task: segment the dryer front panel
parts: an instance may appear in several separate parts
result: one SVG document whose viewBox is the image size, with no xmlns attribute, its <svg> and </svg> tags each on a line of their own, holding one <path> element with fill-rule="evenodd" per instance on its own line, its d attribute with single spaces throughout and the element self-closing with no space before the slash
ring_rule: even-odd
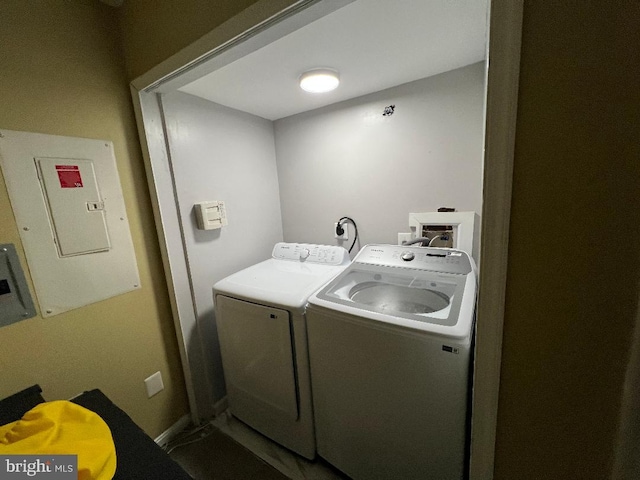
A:
<svg viewBox="0 0 640 480">
<path fill-rule="evenodd" d="M 294 422 L 299 416 L 296 378 L 290 316 L 288 311 L 268 306 L 260 305 L 224 296 L 218 295 L 216 299 L 217 324 L 230 409 L 232 413 L 242 419 L 245 406 L 258 403 L 266 409 L 275 410 Z"/>
</svg>

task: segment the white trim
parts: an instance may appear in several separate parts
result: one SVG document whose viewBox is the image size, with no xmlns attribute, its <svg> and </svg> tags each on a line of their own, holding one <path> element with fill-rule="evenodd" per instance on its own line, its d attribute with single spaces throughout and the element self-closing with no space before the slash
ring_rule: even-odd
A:
<svg viewBox="0 0 640 480">
<path fill-rule="evenodd" d="M 523 0 L 495 1 L 491 3 L 486 108 L 485 155 L 483 187 L 483 207 L 481 233 L 481 250 L 482 266 L 480 270 L 479 281 L 473 403 L 470 480 L 493 479 L 503 327 L 508 255 L 508 245 L 518 91 L 523 4 Z"/>
<path fill-rule="evenodd" d="M 617 436 L 614 453 L 614 461 L 612 471 L 612 480 L 622 480 L 634 478 L 640 478 L 640 459 L 637 453 L 637 449 L 640 444 L 640 410 L 638 406 L 640 402 L 640 300 L 636 312 L 636 319 L 628 364 L 626 369 L 624 385 L 622 394 Z"/>
<path fill-rule="evenodd" d="M 139 91 L 151 91 L 163 93 L 177 89 L 282 37 L 356 0 L 260 0 L 200 38 L 133 81 L 132 86 Z"/>
<path fill-rule="evenodd" d="M 131 87 L 134 107 L 139 133 L 152 206 L 172 311 L 192 420 L 194 424 L 198 424 L 200 419 L 206 416 L 206 406 L 197 400 L 203 396 L 196 393 L 196 385 L 207 385 L 209 381 L 193 368 L 204 363 L 193 358 L 202 356 L 202 352 L 190 350 L 188 343 L 188 331 L 197 323 L 190 291 L 184 294 L 184 284 L 188 285 L 188 275 L 181 237 L 176 233 L 180 231 L 177 203 L 173 200 L 173 185 L 168 166 L 168 155 L 158 100 L 155 94 L 140 92 Z M 181 250 L 181 254 L 176 253 L 177 248 Z"/>
<path fill-rule="evenodd" d="M 228 400 L 227 396 L 225 396 L 217 402 L 215 403 L 214 407 L 215 417 L 217 417 L 223 413 L 228 409 Z"/>
<path fill-rule="evenodd" d="M 280 10 L 295 2 L 288 0 L 261 0 L 225 22 L 178 52 L 135 79 L 131 83 L 132 88 L 138 91 L 150 90 L 152 86 L 160 84 L 163 80 L 173 76 L 179 71 L 192 64 L 212 50 L 240 35 L 255 25 L 265 21 Z"/>
<path fill-rule="evenodd" d="M 154 439 L 155 443 L 162 447 L 166 446 L 174 437 L 185 429 L 191 422 L 189 415 L 183 415 L 180 419 Z"/>
</svg>

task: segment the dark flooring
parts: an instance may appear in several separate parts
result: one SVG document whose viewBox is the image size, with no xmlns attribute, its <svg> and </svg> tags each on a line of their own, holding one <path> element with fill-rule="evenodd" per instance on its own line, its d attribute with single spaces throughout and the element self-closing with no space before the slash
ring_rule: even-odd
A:
<svg viewBox="0 0 640 480">
<path fill-rule="evenodd" d="M 213 426 L 209 426 L 198 432 L 178 438 L 169 444 L 170 456 L 178 463 L 196 480 L 243 480 L 247 479 L 282 480 L 287 480 L 287 477 L 266 463 L 247 449 Z"/>
</svg>

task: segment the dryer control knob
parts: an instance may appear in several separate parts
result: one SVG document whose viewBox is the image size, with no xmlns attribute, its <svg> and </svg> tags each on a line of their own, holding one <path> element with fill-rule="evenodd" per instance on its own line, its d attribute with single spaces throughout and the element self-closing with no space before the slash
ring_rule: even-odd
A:
<svg viewBox="0 0 640 480">
<path fill-rule="evenodd" d="M 300 259 L 303 260 L 307 259 L 309 257 L 310 253 L 309 249 L 305 248 L 303 248 L 300 253 Z"/>
<path fill-rule="evenodd" d="M 415 257 L 414 253 L 412 252 L 403 252 L 401 255 L 402 260 L 406 261 L 410 261 L 414 259 Z"/>
</svg>

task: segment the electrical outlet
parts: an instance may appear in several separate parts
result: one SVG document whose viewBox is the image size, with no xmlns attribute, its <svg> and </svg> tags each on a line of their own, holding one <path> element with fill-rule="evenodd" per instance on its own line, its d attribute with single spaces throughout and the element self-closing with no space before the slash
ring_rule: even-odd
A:
<svg viewBox="0 0 640 480">
<path fill-rule="evenodd" d="M 164 389 L 164 385 L 160 371 L 158 371 L 144 380 L 147 392 L 148 398 L 150 398 L 158 393 Z"/>
<path fill-rule="evenodd" d="M 337 225 L 338 227 L 338 222 L 337 222 L 335 223 L 334 224 L 334 238 L 344 240 L 348 240 L 348 227 L 346 223 L 343 223 L 342 226 L 344 232 L 341 236 L 336 233 Z"/>
</svg>

